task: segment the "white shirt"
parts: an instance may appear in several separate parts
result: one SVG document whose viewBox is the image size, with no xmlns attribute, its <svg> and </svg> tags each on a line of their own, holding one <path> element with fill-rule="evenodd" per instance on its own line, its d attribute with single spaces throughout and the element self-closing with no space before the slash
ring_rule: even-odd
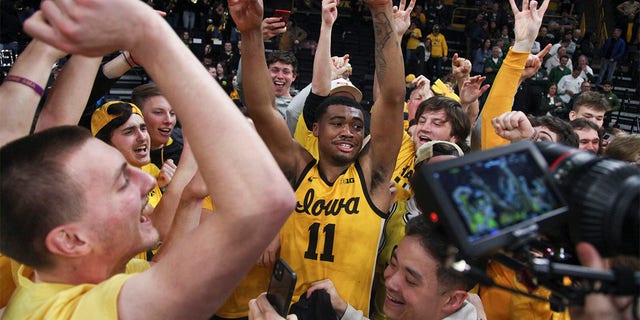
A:
<svg viewBox="0 0 640 320">
<path fill-rule="evenodd" d="M 575 79 L 571 73 L 562 77 L 558 83 L 558 93 L 560 97 L 565 103 L 569 103 L 572 97 L 572 96 L 566 93 L 567 89 L 568 90 L 572 91 L 574 95 L 580 92 L 581 83 L 585 80 L 579 76 Z"/>
</svg>

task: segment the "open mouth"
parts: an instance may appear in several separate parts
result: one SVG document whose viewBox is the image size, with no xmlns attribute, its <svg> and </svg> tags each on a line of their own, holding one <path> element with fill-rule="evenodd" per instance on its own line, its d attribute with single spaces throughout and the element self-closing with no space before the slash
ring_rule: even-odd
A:
<svg viewBox="0 0 640 320">
<path fill-rule="evenodd" d="M 170 128 L 158 128 L 158 131 L 164 135 L 170 135 L 172 131 L 172 129 Z"/>
<path fill-rule="evenodd" d="M 148 151 L 148 147 L 146 145 L 142 145 L 133 150 L 135 153 L 139 155 L 146 155 Z"/>
<path fill-rule="evenodd" d="M 400 299 L 399 299 L 388 293 L 387 292 L 386 298 L 387 302 L 389 302 L 396 305 L 404 305 L 404 302 Z"/>
<path fill-rule="evenodd" d="M 335 145 L 337 146 L 337 147 L 340 151 L 347 152 L 352 152 L 353 150 L 353 145 L 349 143 L 339 143 Z"/>
</svg>

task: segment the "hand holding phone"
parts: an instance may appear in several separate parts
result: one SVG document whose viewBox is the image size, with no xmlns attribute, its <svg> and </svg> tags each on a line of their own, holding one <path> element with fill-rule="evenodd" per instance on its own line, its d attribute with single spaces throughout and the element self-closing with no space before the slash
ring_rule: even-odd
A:
<svg viewBox="0 0 640 320">
<path fill-rule="evenodd" d="M 275 17 L 280 17 L 282 22 L 286 23 L 285 24 L 285 26 L 288 22 L 290 17 L 291 11 L 289 10 L 279 9 L 275 9 L 274 16 Z"/>
<path fill-rule="evenodd" d="M 276 262 L 273 269 L 267 294 L 267 298 L 271 304 L 282 317 L 286 317 L 288 313 L 297 278 L 296 274 L 287 264 L 283 259 L 279 258 Z"/>
</svg>

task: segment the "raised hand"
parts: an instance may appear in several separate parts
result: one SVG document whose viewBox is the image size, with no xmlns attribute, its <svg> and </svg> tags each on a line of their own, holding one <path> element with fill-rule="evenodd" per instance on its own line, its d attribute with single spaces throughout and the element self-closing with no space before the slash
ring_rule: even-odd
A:
<svg viewBox="0 0 640 320">
<path fill-rule="evenodd" d="M 335 56 L 331 57 L 331 80 L 334 80 L 340 78 L 347 69 L 347 65 L 350 59 L 349 54 L 345 54 L 345 55 L 341 57 Z"/>
<path fill-rule="evenodd" d="M 264 41 L 272 38 L 285 32 L 286 30 L 286 24 L 281 17 L 268 17 L 263 20 L 261 25 L 263 37 Z"/>
<path fill-rule="evenodd" d="M 489 89 L 490 85 L 488 84 L 482 85 L 483 81 L 487 79 L 485 76 L 477 75 L 470 78 L 465 81 L 460 89 L 460 102 L 463 106 L 467 104 L 471 103 L 478 99 L 485 91 Z"/>
<path fill-rule="evenodd" d="M 534 129 L 525 114 L 520 111 L 510 111 L 500 115 L 492 120 L 492 124 L 497 134 L 503 138 L 513 142 L 529 138 L 534 135 Z"/>
<path fill-rule="evenodd" d="M 539 70 L 542 65 L 543 60 L 547 53 L 548 53 L 552 46 L 550 43 L 545 48 L 535 55 L 530 55 L 525 64 L 524 70 L 522 71 L 521 80 L 522 81 L 534 75 Z"/>
<path fill-rule="evenodd" d="M 452 58 L 452 74 L 458 83 L 461 83 L 465 81 L 469 78 L 472 66 L 471 62 L 467 59 L 460 57 L 455 52 Z"/>
<path fill-rule="evenodd" d="M 406 0 L 401 0 L 398 6 L 393 6 L 393 25 L 399 39 L 401 39 L 403 35 L 408 29 L 410 25 L 410 15 L 415 5 L 415 0 L 410 0 L 409 5 L 405 7 L 406 3 Z"/>
<path fill-rule="evenodd" d="M 543 16 L 547 9 L 550 0 L 543 0 L 542 5 L 538 9 L 538 1 L 523 0 L 522 10 L 519 10 L 514 0 L 509 0 L 514 15 L 515 21 L 514 31 L 515 37 L 514 50 L 521 52 L 529 52 L 537 36 L 541 25 Z"/>
<path fill-rule="evenodd" d="M 41 3 L 40 9 L 24 22 L 24 30 L 30 35 L 56 47 L 66 52 L 88 56 L 102 56 L 114 51 L 122 49 L 131 50 L 146 36 L 144 32 L 150 32 L 160 23 L 165 22 L 154 10 L 143 2 L 139 1 L 118 0 L 74 1 L 46 0 Z"/>
<path fill-rule="evenodd" d="M 228 2 L 229 12 L 238 29 L 240 32 L 253 30 L 257 28 L 262 28 L 263 18 L 263 11 L 264 13 L 263 5 L 261 0 L 229 0 Z"/>
<path fill-rule="evenodd" d="M 337 6 L 339 1 L 337 0 L 323 0 L 322 3 L 322 22 L 328 25 L 333 25 L 337 18 L 338 13 Z"/>
</svg>

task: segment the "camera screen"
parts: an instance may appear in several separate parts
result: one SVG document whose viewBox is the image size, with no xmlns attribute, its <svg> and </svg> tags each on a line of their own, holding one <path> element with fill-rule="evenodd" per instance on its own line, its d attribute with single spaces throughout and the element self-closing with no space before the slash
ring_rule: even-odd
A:
<svg viewBox="0 0 640 320">
<path fill-rule="evenodd" d="M 525 221 L 535 221 L 537 217 L 563 207 L 563 203 L 550 187 L 549 182 L 541 168 L 533 157 L 529 149 L 525 149 L 462 165 L 435 172 L 433 176 L 443 188 L 461 219 L 466 229 L 469 242 L 473 242 L 488 236 L 497 235 L 505 229 Z"/>
</svg>

